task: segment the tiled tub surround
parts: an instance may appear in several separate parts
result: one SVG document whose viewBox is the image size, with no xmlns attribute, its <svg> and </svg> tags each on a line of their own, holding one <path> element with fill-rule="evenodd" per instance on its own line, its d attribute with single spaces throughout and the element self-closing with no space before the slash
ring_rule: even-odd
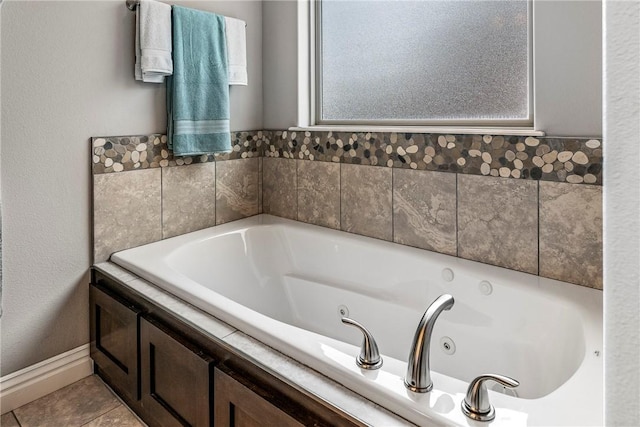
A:
<svg viewBox="0 0 640 427">
<path fill-rule="evenodd" d="M 279 158 L 264 158 L 264 212 L 425 249 L 595 288 L 602 289 L 602 186 L 514 179 L 395 168 L 376 168 L 360 165 Z M 268 206 L 279 207 L 269 211 Z"/>
<path fill-rule="evenodd" d="M 220 155 L 173 158 L 166 149 L 166 140 L 160 135 L 125 137 L 93 138 L 93 207 L 94 263 L 104 261 L 114 252 L 261 213 L 261 152 L 262 134 L 258 132 L 237 132 L 234 142 L 234 151 Z M 111 173 L 120 171 L 128 173 Z"/>
<path fill-rule="evenodd" d="M 260 213 L 261 175 L 260 170 L 261 158 L 242 159 L 185 165 L 180 167 L 166 167 L 131 171 L 126 173 L 110 173 L 94 175 L 94 263 L 104 261 L 114 252 L 220 224 Z"/>
<path fill-rule="evenodd" d="M 232 133 L 233 151 L 227 154 L 173 158 L 162 135 L 93 138 L 95 262 L 105 261 L 112 252 L 261 213 L 266 213 L 373 237 L 596 288 L 602 289 L 602 234 L 601 181 L 602 149 L 600 140 L 467 135 L 260 131 Z"/>
</svg>

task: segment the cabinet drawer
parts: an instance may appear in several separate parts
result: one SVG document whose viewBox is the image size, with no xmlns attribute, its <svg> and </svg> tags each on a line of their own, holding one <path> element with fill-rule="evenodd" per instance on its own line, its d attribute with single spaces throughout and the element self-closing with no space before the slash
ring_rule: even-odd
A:
<svg viewBox="0 0 640 427">
<path fill-rule="evenodd" d="M 118 389 L 134 400 L 139 399 L 138 328 L 140 310 L 126 301 L 93 285 L 90 288 L 90 328 L 91 340 L 90 349 L 91 357 L 98 366 L 101 372 L 110 383 L 116 384 Z"/>
<path fill-rule="evenodd" d="M 267 426 L 290 427 L 298 427 L 303 425 L 283 411 L 270 403 L 244 385 L 220 370 L 214 369 L 214 395 L 215 423 L 216 427 L 248 427 Z"/>
<path fill-rule="evenodd" d="M 212 415 L 210 383 L 214 359 L 151 319 L 142 318 L 140 324 L 142 387 L 141 403 L 144 411 L 156 425 L 164 427 L 179 426 L 207 427 L 212 425 L 213 419 Z"/>
</svg>

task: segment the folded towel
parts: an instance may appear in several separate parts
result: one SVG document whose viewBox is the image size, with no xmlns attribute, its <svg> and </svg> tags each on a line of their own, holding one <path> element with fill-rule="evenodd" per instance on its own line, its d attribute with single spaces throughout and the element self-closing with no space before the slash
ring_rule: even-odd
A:
<svg viewBox="0 0 640 427">
<path fill-rule="evenodd" d="M 162 83 L 165 76 L 171 75 L 173 71 L 173 63 L 171 55 L 172 46 L 171 15 L 171 5 L 149 0 L 142 0 L 137 8 L 136 17 L 136 40 L 135 44 L 136 52 L 135 78 L 145 82 Z"/>
<path fill-rule="evenodd" d="M 167 102 L 169 146 L 177 156 L 181 156 L 228 151 L 232 150 L 229 126 L 229 96 L 228 73 L 224 16 L 173 5 L 172 19 L 174 50 L 174 73 L 172 77 L 167 78 Z"/>
<path fill-rule="evenodd" d="M 246 22 L 235 18 L 225 17 L 225 29 L 227 45 L 227 49 L 229 72 L 229 85 L 248 85 L 246 50 Z"/>
</svg>

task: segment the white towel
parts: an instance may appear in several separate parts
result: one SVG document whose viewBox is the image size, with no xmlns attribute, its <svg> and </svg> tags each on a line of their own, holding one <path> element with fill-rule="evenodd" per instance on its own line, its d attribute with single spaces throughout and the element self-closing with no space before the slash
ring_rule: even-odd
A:
<svg viewBox="0 0 640 427">
<path fill-rule="evenodd" d="M 241 20 L 225 16 L 225 32 L 227 48 L 228 67 L 229 77 L 229 85 L 248 85 L 246 50 L 246 23 Z"/>
<path fill-rule="evenodd" d="M 171 5 L 149 0 L 141 0 L 136 12 L 136 40 L 135 45 L 136 53 L 135 76 L 136 80 L 141 80 L 145 82 L 162 83 L 165 76 L 172 75 L 173 71 L 172 52 Z"/>
</svg>

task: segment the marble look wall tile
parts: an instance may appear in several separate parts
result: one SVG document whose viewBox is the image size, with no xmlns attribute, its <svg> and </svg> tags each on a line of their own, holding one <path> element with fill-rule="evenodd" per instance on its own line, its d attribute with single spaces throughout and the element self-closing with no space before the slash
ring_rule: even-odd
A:
<svg viewBox="0 0 640 427">
<path fill-rule="evenodd" d="M 216 224 L 221 224 L 235 220 L 259 214 L 259 158 L 250 158 L 223 162 L 219 162 L 217 166 L 216 199 Z"/>
<path fill-rule="evenodd" d="M 121 405 L 120 401 L 115 397 L 96 375 L 92 375 L 14 410 L 14 414 L 22 427 L 29 427 L 34 426 L 41 427 L 80 426 Z"/>
<path fill-rule="evenodd" d="M 603 284 L 603 244 L 602 187 L 566 184 L 562 183 L 540 182 L 540 275 L 542 276 L 601 289 Z"/>
<path fill-rule="evenodd" d="M 455 256 L 457 252 L 456 219 L 456 174 L 402 169 L 394 169 L 393 180 L 394 242 L 439 252 Z"/>
<path fill-rule="evenodd" d="M 285 159 L 273 158 L 265 158 L 263 161 L 263 213 L 270 214 L 296 220 L 297 218 L 297 188 L 296 165 L 295 161 Z"/>
<path fill-rule="evenodd" d="M 458 175 L 458 255 L 464 258 L 534 274 L 538 273 L 538 211 L 537 182 L 531 181 L 464 175 Z"/>
<path fill-rule="evenodd" d="M 113 252 L 160 240 L 162 236 L 161 207 L 161 168 L 157 168 L 123 173 L 94 175 L 93 191 L 94 197 L 94 263 L 106 261 Z"/>
<path fill-rule="evenodd" d="M 162 168 L 162 207 L 163 239 L 213 226 L 216 224 L 216 163 L 203 163 L 179 167 L 172 167 Z"/>
<path fill-rule="evenodd" d="M 392 170 L 388 168 L 374 168 L 365 166 L 341 164 L 341 229 L 345 231 L 386 240 L 392 240 Z"/>
<path fill-rule="evenodd" d="M 298 208 L 298 220 L 304 222 L 336 229 L 340 229 L 340 164 L 332 163 L 297 160 Z"/>
</svg>

